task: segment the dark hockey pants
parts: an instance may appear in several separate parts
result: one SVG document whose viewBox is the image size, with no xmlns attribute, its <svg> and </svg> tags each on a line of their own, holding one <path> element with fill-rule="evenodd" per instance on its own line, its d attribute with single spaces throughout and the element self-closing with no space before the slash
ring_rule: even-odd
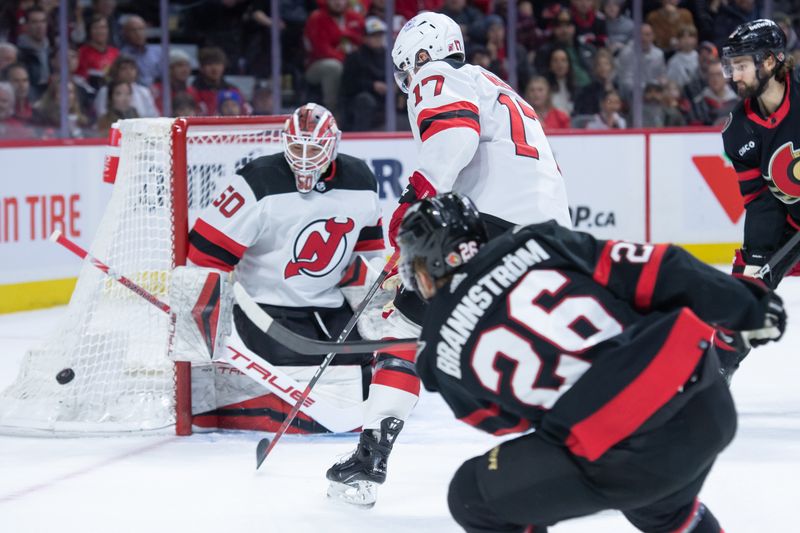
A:
<svg viewBox="0 0 800 533">
<path fill-rule="evenodd" d="M 699 519 L 693 516 L 698 510 L 696 498 L 709 471 L 719 452 L 732 440 L 736 426 L 736 414 L 732 399 L 723 379 L 719 376 L 711 385 L 696 392 L 676 414 L 654 428 L 643 428 L 611 449 L 593 463 L 575 456 L 565 447 L 554 443 L 535 433 L 505 442 L 482 456 L 468 460 L 457 471 L 450 485 L 448 501 L 453 517 L 468 533 L 546 531 L 546 526 L 571 518 L 589 515 L 607 509 L 620 509 L 629 521 L 640 530 L 649 533 L 684 532 L 719 532 L 719 526 L 711 513 L 701 506 Z"/>
</svg>

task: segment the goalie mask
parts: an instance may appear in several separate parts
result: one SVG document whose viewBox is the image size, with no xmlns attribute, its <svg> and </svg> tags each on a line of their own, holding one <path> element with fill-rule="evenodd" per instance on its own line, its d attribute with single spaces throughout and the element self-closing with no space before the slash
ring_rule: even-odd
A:
<svg viewBox="0 0 800 533">
<path fill-rule="evenodd" d="M 416 70 L 429 61 L 438 60 L 452 57 L 463 62 L 465 59 L 463 38 L 460 27 L 457 23 L 447 16 L 439 13 L 425 12 L 414 17 L 408 21 L 398 34 L 392 50 L 392 58 L 395 69 L 395 80 L 402 91 L 407 93 L 411 85 L 411 79 Z"/>
<path fill-rule="evenodd" d="M 285 158 L 293 172 L 295 177 L 297 190 L 301 193 L 308 193 L 313 189 L 321 176 L 336 158 L 341 133 L 331 112 L 321 105 L 310 103 L 295 110 L 286 122 L 282 134 L 282 138 Z"/>
</svg>

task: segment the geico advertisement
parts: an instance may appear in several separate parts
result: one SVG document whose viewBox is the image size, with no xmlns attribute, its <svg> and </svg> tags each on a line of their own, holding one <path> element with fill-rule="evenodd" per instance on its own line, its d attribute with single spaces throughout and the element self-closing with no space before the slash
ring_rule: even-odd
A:
<svg viewBox="0 0 800 533">
<path fill-rule="evenodd" d="M 658 242 L 703 243 L 731 243 L 741 241 L 744 221 L 744 205 L 739 191 L 737 177 L 730 163 L 724 155 L 721 133 L 700 133 L 696 134 L 650 134 L 650 158 L 652 199 L 651 208 L 651 222 L 652 240 Z"/>
<path fill-rule="evenodd" d="M 99 182 L 104 154 L 104 147 L 88 146 L 66 146 L 62 147 L 12 148 L 0 149 L 0 166 L 3 170 L 0 187 L 0 284 L 75 277 L 80 267 L 80 261 L 60 247 L 47 240 L 54 230 L 58 230 L 85 247 L 89 246 L 110 195 L 110 187 Z"/>
</svg>

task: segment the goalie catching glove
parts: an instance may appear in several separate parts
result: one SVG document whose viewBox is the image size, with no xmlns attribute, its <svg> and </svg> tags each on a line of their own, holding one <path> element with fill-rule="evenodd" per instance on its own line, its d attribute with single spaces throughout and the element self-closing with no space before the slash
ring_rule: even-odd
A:
<svg viewBox="0 0 800 533">
<path fill-rule="evenodd" d="M 173 345 L 170 351 L 170 356 L 172 360 L 207 363 L 212 359 L 222 341 L 231 334 L 233 296 L 229 274 L 215 269 L 192 266 L 179 266 L 173 270 L 170 286 L 169 301 L 175 316 L 175 329 Z"/>
</svg>

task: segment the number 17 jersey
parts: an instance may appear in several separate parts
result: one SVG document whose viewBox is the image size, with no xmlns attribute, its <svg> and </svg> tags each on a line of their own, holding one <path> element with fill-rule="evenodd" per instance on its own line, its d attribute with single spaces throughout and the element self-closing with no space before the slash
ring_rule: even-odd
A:
<svg viewBox="0 0 800 533">
<path fill-rule="evenodd" d="M 483 68 L 451 60 L 427 62 L 415 75 L 408 97 L 408 111 L 413 134 L 419 148 L 417 171 L 427 179 L 438 193 L 453 191 L 469 196 L 481 212 L 515 224 L 529 224 L 553 219 L 565 227 L 571 227 L 565 187 L 561 173 L 534 109 L 501 80 Z"/>
</svg>

